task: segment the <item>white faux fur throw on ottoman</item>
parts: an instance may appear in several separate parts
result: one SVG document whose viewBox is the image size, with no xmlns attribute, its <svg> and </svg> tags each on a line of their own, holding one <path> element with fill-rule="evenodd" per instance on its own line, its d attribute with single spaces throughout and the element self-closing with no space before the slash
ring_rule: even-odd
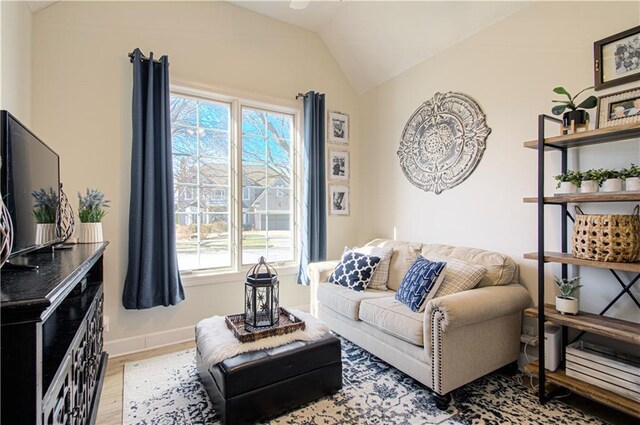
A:
<svg viewBox="0 0 640 425">
<path fill-rule="evenodd" d="M 286 334 L 266 338 L 251 342 L 243 343 L 237 340 L 232 331 L 228 329 L 223 316 L 215 316 L 202 320 L 197 324 L 195 329 L 197 345 L 205 364 L 211 366 L 242 353 L 277 347 L 296 341 L 309 341 L 318 340 L 329 331 L 328 325 L 311 315 L 297 310 L 289 309 L 290 312 L 305 322 L 305 329 Z"/>
</svg>

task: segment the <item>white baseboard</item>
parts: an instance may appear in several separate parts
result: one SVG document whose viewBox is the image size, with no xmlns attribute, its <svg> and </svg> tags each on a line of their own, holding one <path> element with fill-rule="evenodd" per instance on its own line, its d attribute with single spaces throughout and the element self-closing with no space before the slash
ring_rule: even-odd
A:
<svg viewBox="0 0 640 425">
<path fill-rule="evenodd" d="M 194 340 L 195 338 L 195 324 L 190 326 L 153 333 L 132 337 L 119 339 L 105 342 L 105 349 L 111 358 L 122 356 L 135 353 Z M 309 312 L 310 307 L 308 303 L 307 305 L 293 306 L 291 308 L 306 312 Z"/>
</svg>

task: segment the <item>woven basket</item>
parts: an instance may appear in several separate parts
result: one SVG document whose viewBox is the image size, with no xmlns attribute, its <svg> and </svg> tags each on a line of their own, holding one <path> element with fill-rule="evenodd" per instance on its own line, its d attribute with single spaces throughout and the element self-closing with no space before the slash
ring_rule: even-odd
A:
<svg viewBox="0 0 640 425">
<path fill-rule="evenodd" d="M 636 206 L 632 215 L 584 214 L 580 208 L 576 207 L 576 213 L 572 244 L 572 255 L 577 258 L 588 260 L 610 262 L 635 262 L 640 260 L 640 206 Z"/>
</svg>

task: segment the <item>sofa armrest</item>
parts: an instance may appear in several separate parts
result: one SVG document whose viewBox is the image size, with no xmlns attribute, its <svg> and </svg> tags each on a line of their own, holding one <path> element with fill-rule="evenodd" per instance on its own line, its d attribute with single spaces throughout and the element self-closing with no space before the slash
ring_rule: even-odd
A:
<svg viewBox="0 0 640 425">
<path fill-rule="evenodd" d="M 318 309 L 317 294 L 319 286 L 327 282 L 330 275 L 339 263 L 338 259 L 333 261 L 329 261 L 310 263 L 307 269 L 310 281 L 310 313 L 317 317 Z"/>
<path fill-rule="evenodd" d="M 442 332 L 472 324 L 484 322 L 496 318 L 510 315 L 523 310 L 531 304 L 531 298 L 527 290 L 519 284 L 511 284 L 500 286 L 491 286 L 473 289 L 430 300 L 426 307 L 425 319 L 429 327 L 435 310 L 444 314 L 440 324 Z"/>
</svg>

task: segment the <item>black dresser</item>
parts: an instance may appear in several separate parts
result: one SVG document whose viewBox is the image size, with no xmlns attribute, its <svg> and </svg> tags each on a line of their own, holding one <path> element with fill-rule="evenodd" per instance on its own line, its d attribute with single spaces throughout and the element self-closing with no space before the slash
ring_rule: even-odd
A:
<svg viewBox="0 0 640 425">
<path fill-rule="evenodd" d="M 1 424 L 74 425 L 94 424 L 108 357 L 103 350 L 103 254 L 108 243 L 103 243 L 74 245 L 71 249 L 30 255 L 30 263 L 40 266 L 37 271 L 0 271 L 1 375 Z"/>
</svg>

